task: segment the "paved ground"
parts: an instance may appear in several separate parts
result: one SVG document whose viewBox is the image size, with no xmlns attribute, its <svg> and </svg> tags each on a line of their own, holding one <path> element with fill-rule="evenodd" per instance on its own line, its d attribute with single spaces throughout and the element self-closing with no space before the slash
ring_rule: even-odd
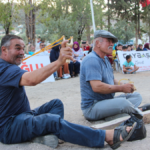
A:
<svg viewBox="0 0 150 150">
<path fill-rule="evenodd" d="M 85 120 L 82 114 L 82 112 L 80 108 L 80 102 L 81 98 L 80 93 L 79 78 L 73 78 L 75 79 L 62 80 L 51 83 L 40 84 L 34 87 L 26 87 L 26 91 L 29 99 L 30 100 L 31 108 L 33 108 L 37 107 L 50 100 L 57 98 L 61 99 L 63 101 L 65 110 L 65 119 L 73 123 L 75 123 L 83 125 L 90 126 L 98 122 L 89 122 Z M 119 73 L 115 73 L 115 78 L 119 80 L 120 79 L 124 78 L 131 79 L 134 83 L 136 87 L 138 92 L 140 92 L 143 98 L 143 100 L 142 104 L 144 104 L 150 102 L 150 72 L 144 72 L 142 73 L 138 73 L 134 75 L 124 75 Z M 117 150 L 150 150 L 150 125 L 146 125 L 147 131 L 147 138 L 141 141 L 129 142 L 122 144 L 122 147 Z M 50 150 L 52 149 L 48 147 L 40 144 L 30 143 L 25 143 L 21 144 L 11 145 L 6 145 L 0 144 L 0 150 Z M 86 147 L 82 147 L 80 146 L 67 143 L 65 143 L 58 146 L 57 150 L 88 150 L 94 150 L 94 148 L 92 149 Z M 101 150 L 110 150 L 109 146 L 106 145 L 104 149 Z M 98 121 L 101 122 L 105 122 L 103 121 Z M 121 93 L 117 93 L 117 95 L 119 94 Z"/>
</svg>

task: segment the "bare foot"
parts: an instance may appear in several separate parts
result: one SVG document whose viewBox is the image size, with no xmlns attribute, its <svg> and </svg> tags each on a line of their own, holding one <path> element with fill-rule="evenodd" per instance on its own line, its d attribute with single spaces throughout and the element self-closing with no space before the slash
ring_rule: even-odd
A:
<svg viewBox="0 0 150 150">
<path fill-rule="evenodd" d="M 113 145 L 113 144 L 114 130 L 106 130 L 106 135 L 105 140 L 109 145 Z M 132 127 L 127 127 L 126 130 L 128 133 L 132 130 Z M 120 141 L 123 141 L 123 139 L 121 135 L 120 136 Z"/>
</svg>

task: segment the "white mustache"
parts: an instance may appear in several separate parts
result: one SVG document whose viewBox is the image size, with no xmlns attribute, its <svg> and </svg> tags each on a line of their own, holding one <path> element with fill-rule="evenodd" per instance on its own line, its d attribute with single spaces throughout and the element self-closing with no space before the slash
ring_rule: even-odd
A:
<svg viewBox="0 0 150 150">
<path fill-rule="evenodd" d="M 113 46 L 109 46 L 108 49 L 113 49 Z"/>
</svg>

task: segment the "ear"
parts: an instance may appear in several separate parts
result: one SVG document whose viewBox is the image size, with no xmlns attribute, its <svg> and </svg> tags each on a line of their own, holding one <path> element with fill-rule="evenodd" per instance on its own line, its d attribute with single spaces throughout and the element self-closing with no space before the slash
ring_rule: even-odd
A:
<svg viewBox="0 0 150 150">
<path fill-rule="evenodd" d="M 8 49 L 4 46 L 2 46 L 1 49 L 1 53 L 6 54 L 8 51 Z"/>
<path fill-rule="evenodd" d="M 99 41 L 99 40 L 96 40 L 96 45 L 99 49 L 101 45 Z"/>
</svg>

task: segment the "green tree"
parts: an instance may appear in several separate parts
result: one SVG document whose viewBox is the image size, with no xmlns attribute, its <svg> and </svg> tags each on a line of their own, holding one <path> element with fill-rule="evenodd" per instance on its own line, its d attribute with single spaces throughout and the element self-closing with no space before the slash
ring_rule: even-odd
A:
<svg viewBox="0 0 150 150">
<path fill-rule="evenodd" d="M 135 34 L 134 29 L 135 26 L 134 23 L 130 22 L 126 22 L 126 20 L 120 20 L 122 21 L 118 21 L 114 26 L 110 28 L 110 30 L 118 39 L 119 40 L 123 40 L 125 44 L 127 42 L 132 38 L 133 38 Z M 127 28 L 127 30 L 123 30 L 126 28 Z"/>
<path fill-rule="evenodd" d="M 150 41 L 150 12 L 149 14 L 150 10 L 150 5 L 142 9 L 144 10 L 142 14 L 142 19 L 145 24 L 145 25 L 142 30 L 143 30 L 143 32 L 148 34 L 149 38 L 149 43 Z"/>
<path fill-rule="evenodd" d="M 14 2 L 9 0 L 5 3 L 1 1 L 3 0 L 0 0 L 0 22 L 2 25 L 5 31 L 5 33 L 6 35 L 10 33 L 10 30 L 12 26 L 13 19 L 15 19 L 16 12 L 15 3 L 12 3 Z"/>
<path fill-rule="evenodd" d="M 62 17 L 67 18 L 69 17 L 69 20 L 75 24 L 78 22 L 78 30 L 75 29 L 77 36 L 76 36 L 78 41 L 81 41 L 82 37 L 82 36 L 86 31 L 87 38 L 90 42 L 90 37 L 92 21 L 91 15 L 90 0 L 54 0 L 56 1 L 48 0 L 44 0 L 44 2 L 42 3 L 46 4 L 42 6 L 42 10 L 40 13 L 40 19 L 42 16 L 42 18 L 41 22 L 45 24 L 46 26 L 50 26 L 50 23 L 53 21 L 50 19 L 55 19 L 55 21 L 59 20 L 61 16 Z M 94 7 L 95 11 L 96 24 L 97 24 L 102 27 L 103 27 L 104 22 L 103 21 L 102 12 L 104 1 L 105 0 L 93 0 Z M 47 7 L 48 6 L 50 7 Z M 66 23 L 67 25 L 67 22 Z"/>
<path fill-rule="evenodd" d="M 36 17 L 36 13 L 39 7 L 40 4 L 41 6 L 42 1 L 38 0 L 18 0 L 18 7 L 19 7 L 24 10 L 25 16 L 26 33 L 27 38 L 29 43 L 33 44 L 34 46 L 35 44 L 35 29 Z"/>
</svg>

